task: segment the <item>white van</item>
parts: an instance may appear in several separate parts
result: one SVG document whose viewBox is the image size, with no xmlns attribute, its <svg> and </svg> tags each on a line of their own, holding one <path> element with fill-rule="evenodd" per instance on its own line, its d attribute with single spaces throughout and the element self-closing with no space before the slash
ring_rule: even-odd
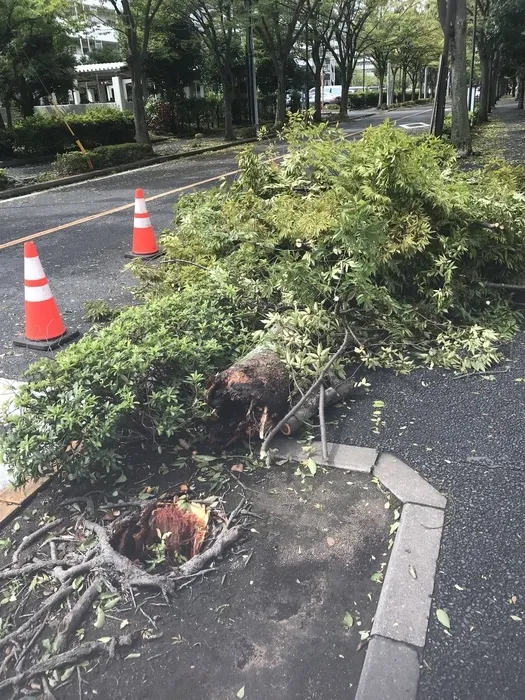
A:
<svg viewBox="0 0 525 700">
<path fill-rule="evenodd" d="M 341 98 L 342 92 L 342 85 L 335 85 L 331 86 L 324 86 L 322 97 L 322 105 L 331 104 L 335 104 L 339 102 Z M 309 98 L 310 104 L 313 104 L 315 99 L 315 88 L 311 88 L 309 92 Z"/>
</svg>

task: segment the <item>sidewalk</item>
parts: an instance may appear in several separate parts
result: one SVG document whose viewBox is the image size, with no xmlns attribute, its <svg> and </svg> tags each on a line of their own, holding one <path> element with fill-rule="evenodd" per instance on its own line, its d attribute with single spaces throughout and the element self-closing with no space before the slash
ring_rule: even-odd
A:
<svg viewBox="0 0 525 700">
<path fill-rule="evenodd" d="M 524 544 L 525 496 L 524 417 L 525 395 L 525 332 L 521 332 L 505 350 L 505 360 L 490 373 L 458 377 L 441 369 L 416 371 L 407 376 L 396 376 L 387 370 L 366 374 L 373 390 L 366 398 L 358 399 L 343 410 L 339 424 L 332 427 L 329 440 L 372 447 L 392 452 L 411 465 L 436 488 L 447 496 L 448 505 L 430 623 L 419 689 L 419 700 L 517 700 L 524 697 L 525 679 L 525 553 Z M 525 118 L 512 100 L 503 100 L 493 113 L 493 119 L 500 124 L 498 139 L 506 154 L 515 161 L 520 153 L 525 161 Z M 385 401 L 382 413 L 383 426 L 378 440 L 372 431 L 371 417 L 375 400 Z M 436 618 L 436 608 L 445 609 L 451 618 L 450 636 Z"/>
</svg>

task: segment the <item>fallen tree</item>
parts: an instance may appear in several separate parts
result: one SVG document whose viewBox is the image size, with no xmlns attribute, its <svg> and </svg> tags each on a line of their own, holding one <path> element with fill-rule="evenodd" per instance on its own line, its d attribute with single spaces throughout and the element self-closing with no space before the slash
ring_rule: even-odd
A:
<svg viewBox="0 0 525 700">
<path fill-rule="evenodd" d="M 388 124 L 367 131 L 361 141 L 348 143 L 338 131 L 306 125 L 294 116 L 287 131 L 288 151 L 281 163 L 247 149 L 239 155 L 240 176 L 232 186 L 186 196 L 179 202 L 175 228 L 161 239 L 170 264 L 148 266 L 133 262 L 143 304 L 121 312 L 116 319 L 57 354 L 55 361 L 42 361 L 31 368 L 18 398 L 19 414 L 7 417 L 8 432 L 0 438 L 1 449 L 18 483 L 58 469 L 75 479 L 96 478 L 117 468 L 122 443 L 182 437 L 191 442 L 220 434 L 223 446 L 238 436 L 267 435 L 293 404 L 312 386 L 351 328 L 359 340 L 351 342 L 319 386 L 319 399 L 359 366 L 367 370 L 385 366 L 404 373 L 418 366 L 440 366 L 456 371 L 482 371 L 498 360 L 500 344 L 511 337 L 520 322 L 500 284 L 516 284 L 525 265 L 525 210 L 519 175 L 507 165 L 462 173 L 457 169 L 453 149 L 433 137 L 413 138 Z"/>
</svg>

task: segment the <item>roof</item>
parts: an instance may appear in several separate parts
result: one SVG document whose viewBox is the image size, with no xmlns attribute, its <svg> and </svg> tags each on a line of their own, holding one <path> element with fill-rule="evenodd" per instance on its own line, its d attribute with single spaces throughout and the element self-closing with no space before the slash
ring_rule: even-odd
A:
<svg viewBox="0 0 525 700">
<path fill-rule="evenodd" d="M 82 64 L 78 64 L 75 69 L 76 73 L 80 74 L 85 73 L 108 72 L 114 72 L 116 73 L 128 67 L 125 62 L 110 62 L 108 63 Z"/>
</svg>

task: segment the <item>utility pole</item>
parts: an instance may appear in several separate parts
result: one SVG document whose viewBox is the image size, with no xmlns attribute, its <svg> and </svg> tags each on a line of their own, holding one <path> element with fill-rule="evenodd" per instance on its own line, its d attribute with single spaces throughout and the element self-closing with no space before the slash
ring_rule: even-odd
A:
<svg viewBox="0 0 525 700">
<path fill-rule="evenodd" d="M 469 96 L 469 107 L 472 112 L 474 111 L 475 103 L 474 80 L 475 53 L 476 47 L 477 16 L 478 10 L 478 0 L 474 0 L 474 13 L 473 26 L 472 41 L 471 58 L 470 73 Z"/>
<path fill-rule="evenodd" d="M 252 4 L 252 0 L 245 0 L 245 7 L 247 19 L 246 38 L 246 54 L 247 76 L 248 99 L 250 116 L 250 122 L 257 132 L 259 126 L 257 93 L 256 72 L 254 54 L 253 25 Z"/>
</svg>

